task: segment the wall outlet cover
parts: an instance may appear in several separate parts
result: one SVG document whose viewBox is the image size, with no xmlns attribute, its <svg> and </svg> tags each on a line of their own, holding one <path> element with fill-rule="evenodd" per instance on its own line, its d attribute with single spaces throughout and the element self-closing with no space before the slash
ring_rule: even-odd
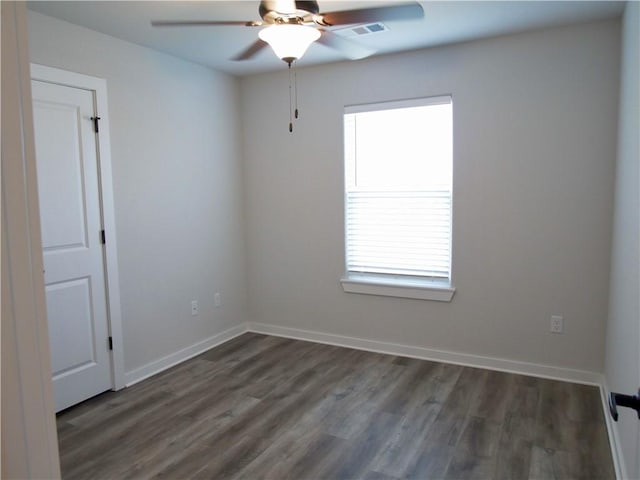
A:
<svg viewBox="0 0 640 480">
<path fill-rule="evenodd" d="M 557 315 L 552 315 L 551 318 L 550 327 L 550 331 L 553 333 L 560 333 L 558 334 L 564 333 L 564 321 L 563 316 Z"/>
</svg>

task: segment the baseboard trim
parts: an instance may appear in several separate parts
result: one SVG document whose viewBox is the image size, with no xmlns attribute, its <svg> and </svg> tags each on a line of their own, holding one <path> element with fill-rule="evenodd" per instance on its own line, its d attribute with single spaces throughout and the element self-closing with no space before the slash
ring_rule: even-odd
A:
<svg viewBox="0 0 640 480">
<path fill-rule="evenodd" d="M 260 323 L 248 323 L 248 331 L 271 335 L 363 350 L 460 365 L 559 380 L 575 383 L 601 386 L 601 374 L 596 372 L 565 368 L 525 362 L 432 349 L 331 334 Z"/>
<path fill-rule="evenodd" d="M 125 373 L 125 386 L 130 386 L 176 365 L 230 340 L 248 331 L 258 333 L 357 349 L 466 366 L 526 375 L 597 386 L 605 393 L 606 389 L 601 373 L 512 360 L 433 349 L 325 333 L 261 323 L 250 322 L 241 324 L 199 342 L 134 370 Z M 606 409 L 606 398 L 603 397 L 604 406 Z"/>
<path fill-rule="evenodd" d="M 593 385 L 599 387 L 615 472 L 618 479 L 628 479 L 622 457 L 618 434 L 608 410 L 608 388 L 604 376 L 600 373 L 504 359 L 391 343 L 293 328 L 261 323 L 250 322 L 238 325 L 186 348 L 136 369 L 125 373 L 125 387 L 131 386 L 247 332 L 251 332 L 375 352 L 473 367 L 558 380 L 581 384 Z"/>
<path fill-rule="evenodd" d="M 181 350 L 126 373 L 125 374 L 125 386 L 129 387 L 137 383 L 161 372 L 200 354 L 212 348 L 228 341 L 246 332 L 247 330 L 247 324 L 243 323 L 199 342 Z"/>
<path fill-rule="evenodd" d="M 619 437 L 617 428 L 615 428 L 614 421 L 610 414 L 608 403 L 609 387 L 603 374 L 601 378 L 600 388 L 602 404 L 612 457 L 613 460 L 616 478 L 621 480 L 630 478 L 627 473 L 623 458 L 621 447 L 621 442 Z"/>
</svg>

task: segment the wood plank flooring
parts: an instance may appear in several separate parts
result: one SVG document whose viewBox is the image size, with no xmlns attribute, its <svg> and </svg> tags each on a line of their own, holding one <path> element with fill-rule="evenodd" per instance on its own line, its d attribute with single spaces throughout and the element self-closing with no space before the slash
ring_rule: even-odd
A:
<svg viewBox="0 0 640 480">
<path fill-rule="evenodd" d="M 180 365 L 122 391 L 105 393 L 57 415 L 62 474 L 64 479 L 262 479 L 352 479 L 383 480 L 404 479 L 615 479 L 599 393 L 595 387 L 393 356 L 262 335 L 247 333 Z"/>
</svg>

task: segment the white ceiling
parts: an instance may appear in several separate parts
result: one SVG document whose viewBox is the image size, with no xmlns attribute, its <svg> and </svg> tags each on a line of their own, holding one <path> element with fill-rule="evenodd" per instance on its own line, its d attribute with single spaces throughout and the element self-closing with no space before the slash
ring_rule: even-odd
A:
<svg viewBox="0 0 640 480">
<path fill-rule="evenodd" d="M 239 62 L 228 60 L 257 39 L 258 28 L 238 27 L 234 26 L 157 28 L 150 25 L 150 20 L 259 20 L 258 1 L 48 1 L 28 2 L 29 9 L 116 37 L 161 51 L 235 75 L 245 75 L 279 69 L 285 66 L 269 49 L 265 49 L 251 60 Z M 624 2 L 611 1 L 421 1 L 425 14 L 423 19 L 414 21 L 384 22 L 390 30 L 358 37 L 354 40 L 381 54 L 409 50 L 546 27 L 585 22 L 620 16 L 624 8 Z M 345 60 L 341 54 L 319 44 L 313 44 L 299 62 L 300 66 Z M 352 9 L 392 4 L 395 2 L 369 1 L 318 1 L 321 12 Z"/>
</svg>

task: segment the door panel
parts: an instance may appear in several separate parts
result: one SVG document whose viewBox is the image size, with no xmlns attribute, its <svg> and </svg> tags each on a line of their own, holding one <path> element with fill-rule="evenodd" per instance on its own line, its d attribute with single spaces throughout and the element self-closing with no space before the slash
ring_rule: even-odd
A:
<svg viewBox="0 0 640 480">
<path fill-rule="evenodd" d="M 38 177 L 47 180 L 39 182 L 39 197 L 41 205 L 46 210 L 46 214 L 42 215 L 42 238 L 44 251 L 51 250 L 87 246 L 86 231 L 86 208 L 83 194 L 84 186 L 82 175 L 82 152 L 75 148 L 70 150 L 69 145 L 77 146 L 81 145 L 77 124 L 81 117 L 81 113 L 76 105 L 60 105 L 47 102 L 39 102 L 36 108 L 38 112 L 36 123 L 41 146 L 46 145 L 48 150 L 45 159 L 41 148 L 38 165 Z"/>
<path fill-rule="evenodd" d="M 71 344 L 74 348 L 57 348 L 52 350 L 51 355 L 52 370 L 57 375 L 64 375 L 75 372 L 79 369 L 89 368 L 96 363 L 96 359 L 92 325 L 93 317 L 91 310 L 91 297 L 90 278 L 83 278 L 45 286 L 47 306 L 47 310 L 50 314 L 48 319 L 50 330 L 50 342 L 54 345 L 60 345 Z"/>
<path fill-rule="evenodd" d="M 111 364 L 108 346 L 108 332 L 103 251 L 101 241 L 101 214 L 96 141 L 91 119 L 94 114 L 94 95 L 92 91 L 32 80 L 37 171 L 45 273 L 45 283 L 55 401 L 58 411 L 112 388 Z"/>
</svg>

